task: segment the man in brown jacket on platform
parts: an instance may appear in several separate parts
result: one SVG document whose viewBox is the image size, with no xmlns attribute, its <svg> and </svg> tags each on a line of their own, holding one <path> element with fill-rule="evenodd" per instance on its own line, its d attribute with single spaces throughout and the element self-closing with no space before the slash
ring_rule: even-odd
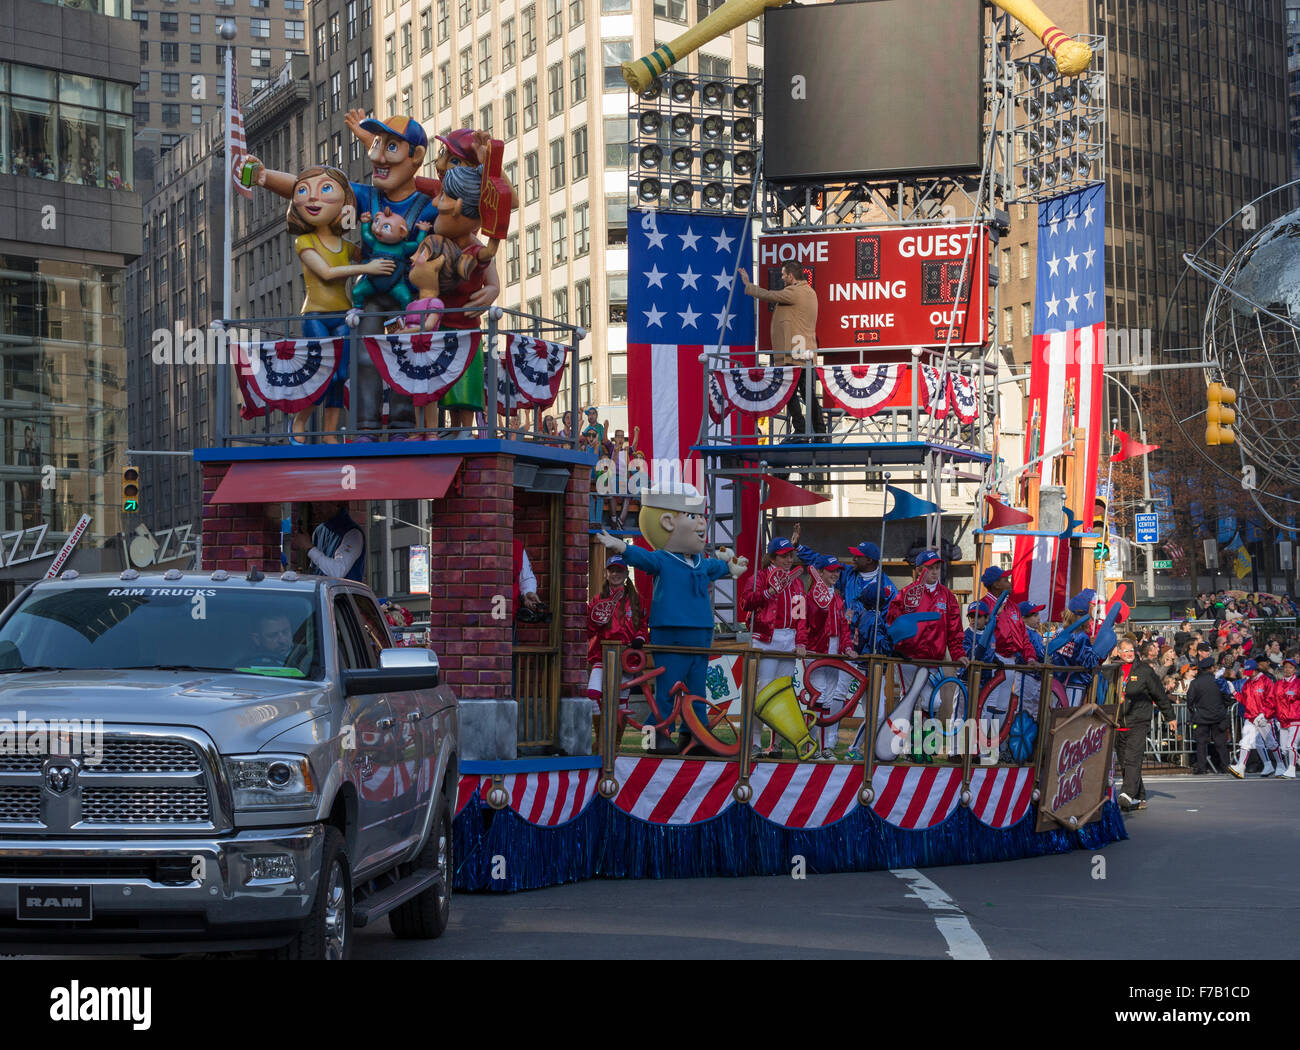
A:
<svg viewBox="0 0 1300 1050">
<path fill-rule="evenodd" d="M 740 270 L 745 294 L 762 301 L 776 304 L 771 323 L 773 362 L 776 366 L 800 366 L 816 363 L 816 326 L 818 311 L 817 293 L 804 278 L 801 267 L 795 261 L 785 261 L 781 273 L 784 287 L 778 290 L 768 290 L 751 283 L 747 270 Z M 796 441 L 805 428 L 801 401 L 805 393 L 806 377 L 802 374 L 788 404 L 790 425 Z M 810 407 L 813 434 L 824 432 L 818 387 L 814 379 L 814 396 Z"/>
</svg>

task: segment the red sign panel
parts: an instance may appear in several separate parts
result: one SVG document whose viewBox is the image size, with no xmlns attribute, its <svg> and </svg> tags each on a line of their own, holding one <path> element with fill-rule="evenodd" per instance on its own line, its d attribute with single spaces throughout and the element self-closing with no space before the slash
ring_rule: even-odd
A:
<svg viewBox="0 0 1300 1050">
<path fill-rule="evenodd" d="M 977 346 L 985 343 L 989 244 L 986 228 L 966 224 L 760 236 L 758 280 L 767 288 L 782 288 L 781 267 L 786 260 L 797 261 L 818 293 L 817 341 L 820 350 L 872 348 L 889 349 L 934 345 Z M 770 350 L 773 304 L 759 303 L 758 350 Z M 973 306 L 968 309 L 972 287 L 975 293 Z"/>
</svg>

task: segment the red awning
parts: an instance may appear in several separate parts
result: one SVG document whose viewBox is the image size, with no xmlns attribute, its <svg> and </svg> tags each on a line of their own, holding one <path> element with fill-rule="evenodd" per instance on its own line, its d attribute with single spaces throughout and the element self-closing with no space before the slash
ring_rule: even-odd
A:
<svg viewBox="0 0 1300 1050">
<path fill-rule="evenodd" d="M 460 456 L 380 457 L 358 456 L 346 465 L 334 459 L 283 461 L 234 462 L 212 496 L 211 503 L 246 503 L 301 502 L 335 500 L 434 499 L 444 497 L 462 461 Z"/>
</svg>

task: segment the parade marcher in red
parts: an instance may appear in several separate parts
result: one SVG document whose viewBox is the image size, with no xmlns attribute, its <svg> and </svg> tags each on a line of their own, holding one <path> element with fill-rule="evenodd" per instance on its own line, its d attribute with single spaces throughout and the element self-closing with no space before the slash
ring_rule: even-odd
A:
<svg viewBox="0 0 1300 1050">
<path fill-rule="evenodd" d="M 587 694 L 593 705 L 596 738 L 600 740 L 603 688 L 603 642 L 614 641 L 638 648 L 643 645 L 647 637 L 646 619 L 636 589 L 627 585 L 628 577 L 627 564 L 621 556 L 613 555 L 606 564 L 606 580 L 598 596 L 589 603 L 587 615 L 588 643 L 587 660 L 590 670 Z M 621 739 L 629 711 L 630 691 L 626 683 L 621 691 L 618 713 L 618 739 Z M 623 677 L 624 684 L 634 676 L 625 673 Z"/>
<path fill-rule="evenodd" d="M 858 654 L 852 647 L 852 630 L 842 597 L 836 587 L 837 575 L 847 567 L 832 555 L 817 555 L 807 569 L 812 581 L 807 593 L 808 648 L 811 652 L 854 657 Z M 805 677 L 805 684 L 813 684 L 819 691 L 819 703 L 827 710 L 838 710 L 842 702 L 852 693 L 854 679 L 847 670 L 824 667 Z M 839 726 L 838 722 L 820 729 L 820 759 L 836 760 L 835 748 L 838 744 Z M 808 677 L 815 677 L 817 681 L 807 682 Z"/>
<path fill-rule="evenodd" d="M 1000 657 L 1009 658 L 1020 657 L 1022 662 L 1033 663 L 1039 661 L 1031 641 L 1017 602 L 1007 599 L 998 615 L 994 633 L 994 649 Z M 1002 592 L 1011 589 L 1011 575 L 1009 570 L 991 567 L 982 574 L 981 579 L 988 592 L 981 600 L 989 609 L 993 608 Z"/>
<path fill-rule="evenodd" d="M 1248 658 L 1243 664 L 1244 683 L 1236 696 L 1244 708 L 1239 747 L 1239 760 L 1228 770 L 1240 778 L 1244 778 L 1247 759 L 1252 749 L 1258 750 L 1263 766 L 1260 774 L 1265 777 L 1273 775 L 1275 768 L 1270 754 L 1276 747 L 1270 724 L 1277 714 L 1274 696 L 1275 684 L 1271 676 L 1259 668 L 1258 662 Z M 1283 760 L 1279 757 L 1276 771 L 1281 773 Z"/>
<path fill-rule="evenodd" d="M 1288 779 L 1296 779 L 1297 743 L 1300 736 L 1300 679 L 1296 676 L 1297 666 L 1296 657 L 1287 657 L 1283 663 L 1283 677 L 1276 682 L 1271 693 L 1276 709 L 1276 716 L 1280 726 L 1280 747 L 1287 760 L 1287 768 L 1279 775 Z"/>
<path fill-rule="evenodd" d="M 954 660 L 964 661 L 967 656 L 964 645 L 960 603 L 953 592 L 939 582 L 941 559 L 937 552 L 928 549 L 916 556 L 916 578 L 896 595 L 887 612 L 887 622 L 892 623 L 902 614 L 936 612 L 941 614 L 938 620 L 920 623 L 913 637 L 895 643 L 895 651 L 906 659 L 929 660 L 944 660 L 946 654 Z"/>
<path fill-rule="evenodd" d="M 795 548 L 787 538 L 776 537 L 770 542 L 764 566 L 756 572 L 749 591 L 741 598 L 742 615 L 753 614 L 752 643 L 754 648 L 788 655 L 759 658 L 757 690 L 782 676 L 794 677 L 795 658 L 802 659 L 806 652 L 808 636 L 807 599 L 798 575 L 794 570 Z M 752 746 L 755 758 L 760 755 L 761 723 L 754 719 Z M 782 752 L 775 734 L 767 756 L 778 757 Z"/>
</svg>

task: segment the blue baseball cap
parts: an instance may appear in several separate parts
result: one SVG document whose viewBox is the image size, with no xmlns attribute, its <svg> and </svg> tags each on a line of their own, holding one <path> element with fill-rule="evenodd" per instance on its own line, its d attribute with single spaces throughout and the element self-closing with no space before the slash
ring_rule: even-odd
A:
<svg viewBox="0 0 1300 1050">
<path fill-rule="evenodd" d="M 967 609 L 967 614 L 982 615 L 987 616 L 990 610 L 986 604 L 982 601 L 976 601 L 968 604 Z"/>
<path fill-rule="evenodd" d="M 428 143 L 427 136 L 420 124 L 409 116 L 401 115 L 388 118 L 385 122 L 371 117 L 360 124 L 363 129 L 379 134 L 389 134 L 404 140 L 412 147 L 427 148 Z"/>
<path fill-rule="evenodd" d="M 609 558 L 606 563 L 606 567 L 607 569 L 616 567 L 627 568 L 627 563 L 622 556 L 616 554 Z"/>
<path fill-rule="evenodd" d="M 1092 589 L 1084 589 L 1069 600 L 1067 607 L 1071 612 L 1082 615 L 1088 612 L 1096 597 L 1096 592 Z"/>
<path fill-rule="evenodd" d="M 795 547 L 787 538 L 781 537 L 775 537 L 769 542 L 768 549 L 768 554 L 773 555 L 795 551 Z"/>
<path fill-rule="evenodd" d="M 941 561 L 939 553 L 934 550 L 925 550 L 916 555 L 914 562 L 915 566 L 919 568 Z"/>
<path fill-rule="evenodd" d="M 821 570 L 840 571 L 848 567 L 834 555 L 823 555 L 816 556 L 812 563 L 813 567 Z"/>
<path fill-rule="evenodd" d="M 849 548 L 849 552 L 856 557 L 862 557 L 872 561 L 879 562 L 881 553 L 879 546 L 874 543 L 867 541 L 862 543 L 857 546 Z"/>
<path fill-rule="evenodd" d="M 1047 607 L 1041 604 L 1035 604 L 1029 601 L 1019 602 L 1019 611 L 1022 617 L 1026 617 L 1042 611 Z"/>
<path fill-rule="evenodd" d="M 1243 663 L 1243 670 L 1258 670 L 1258 664 L 1256 660 L 1252 659 L 1246 659 Z"/>
<path fill-rule="evenodd" d="M 981 581 L 987 587 L 1009 575 L 1009 570 L 1004 569 L 997 567 L 990 567 L 985 570 L 981 576 Z"/>
</svg>

